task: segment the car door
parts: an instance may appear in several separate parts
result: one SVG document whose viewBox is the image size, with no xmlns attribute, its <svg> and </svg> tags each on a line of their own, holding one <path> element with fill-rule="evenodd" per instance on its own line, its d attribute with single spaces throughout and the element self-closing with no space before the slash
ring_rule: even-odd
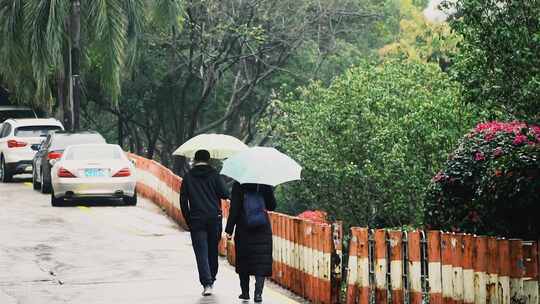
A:
<svg viewBox="0 0 540 304">
<path fill-rule="evenodd" d="M 0 130 L 0 155 L 4 155 L 3 154 L 7 148 L 7 138 L 11 130 L 11 125 L 8 123 L 6 122 L 2 124 L 2 128 Z"/>
<path fill-rule="evenodd" d="M 41 176 L 42 165 L 44 158 L 45 155 L 47 155 L 47 146 L 51 139 L 50 133 L 40 146 L 40 148 L 36 154 L 34 158 L 34 165 L 35 175 L 38 181 L 41 182 L 40 178 Z"/>
</svg>

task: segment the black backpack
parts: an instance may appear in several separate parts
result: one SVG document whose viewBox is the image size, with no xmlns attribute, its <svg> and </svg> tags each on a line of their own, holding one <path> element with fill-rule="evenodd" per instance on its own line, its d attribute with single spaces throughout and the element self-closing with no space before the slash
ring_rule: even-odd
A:
<svg viewBox="0 0 540 304">
<path fill-rule="evenodd" d="M 264 197 L 261 193 L 257 191 L 258 192 L 245 192 L 244 197 L 243 205 L 246 218 L 246 223 L 248 228 L 255 228 L 269 224 L 269 222 L 265 206 L 265 201 Z"/>
</svg>

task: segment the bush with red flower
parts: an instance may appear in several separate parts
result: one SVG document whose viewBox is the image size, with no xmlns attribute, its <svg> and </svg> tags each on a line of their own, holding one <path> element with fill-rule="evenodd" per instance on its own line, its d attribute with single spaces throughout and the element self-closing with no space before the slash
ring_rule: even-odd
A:
<svg viewBox="0 0 540 304">
<path fill-rule="evenodd" d="M 431 228 L 513 237 L 536 238 L 540 237 L 540 126 L 527 124 L 523 122 L 494 122 L 480 124 L 463 138 L 457 150 L 450 155 L 443 170 L 434 176 L 428 190 L 426 201 L 426 225 Z"/>
</svg>

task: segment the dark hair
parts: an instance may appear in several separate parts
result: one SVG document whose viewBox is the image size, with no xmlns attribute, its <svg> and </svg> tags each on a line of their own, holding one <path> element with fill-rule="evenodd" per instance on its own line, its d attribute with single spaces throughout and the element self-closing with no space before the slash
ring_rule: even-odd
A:
<svg viewBox="0 0 540 304">
<path fill-rule="evenodd" d="M 210 153 L 206 150 L 199 150 L 195 152 L 194 160 L 197 162 L 208 162 L 210 159 Z"/>
</svg>

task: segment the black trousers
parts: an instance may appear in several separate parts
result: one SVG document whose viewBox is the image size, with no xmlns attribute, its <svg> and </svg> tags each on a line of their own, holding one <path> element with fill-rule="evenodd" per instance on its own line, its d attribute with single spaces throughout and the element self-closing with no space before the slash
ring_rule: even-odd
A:
<svg viewBox="0 0 540 304">
<path fill-rule="evenodd" d="M 204 286 L 212 286 L 216 278 L 218 271 L 218 245 L 221 237 L 222 229 L 222 225 L 220 221 L 210 221 L 203 223 L 197 223 L 197 225 L 191 225 L 197 227 L 197 229 L 190 232 L 198 270 L 200 283 Z"/>
<path fill-rule="evenodd" d="M 249 286 L 250 276 L 247 274 L 239 274 L 240 282 L 242 293 L 243 294 L 248 295 L 249 293 Z M 264 276 L 255 276 L 255 295 L 262 295 L 263 290 L 264 286 L 265 278 Z"/>
</svg>

